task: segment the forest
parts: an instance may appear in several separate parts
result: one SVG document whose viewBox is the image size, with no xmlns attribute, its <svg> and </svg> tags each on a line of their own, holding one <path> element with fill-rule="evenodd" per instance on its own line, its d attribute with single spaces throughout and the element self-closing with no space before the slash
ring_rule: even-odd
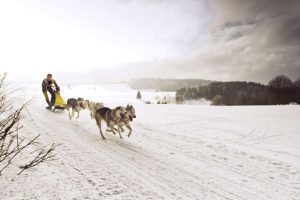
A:
<svg viewBox="0 0 300 200">
<path fill-rule="evenodd" d="M 189 100 L 204 99 L 212 101 L 212 105 L 275 105 L 279 104 L 300 103 L 300 78 L 293 82 L 291 79 L 284 75 L 279 75 L 274 78 L 266 85 L 259 83 L 242 81 L 220 82 L 212 82 L 206 85 L 199 85 L 195 87 L 185 87 L 180 89 L 176 91 L 176 101 L 179 103 Z"/>
</svg>

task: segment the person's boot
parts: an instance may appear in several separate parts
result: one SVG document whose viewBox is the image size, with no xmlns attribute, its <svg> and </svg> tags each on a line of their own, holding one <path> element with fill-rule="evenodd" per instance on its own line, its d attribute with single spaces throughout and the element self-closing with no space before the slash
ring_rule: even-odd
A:
<svg viewBox="0 0 300 200">
<path fill-rule="evenodd" d="M 54 105 L 50 103 L 49 103 L 47 107 L 46 108 L 52 111 L 54 109 Z"/>
<path fill-rule="evenodd" d="M 51 104 L 49 100 L 46 100 L 48 105 L 46 108 L 47 109 L 49 109 L 50 111 L 51 107 Z"/>
<path fill-rule="evenodd" d="M 54 103 L 53 102 L 51 105 L 51 109 L 49 110 L 54 111 L 55 109 Z"/>
</svg>

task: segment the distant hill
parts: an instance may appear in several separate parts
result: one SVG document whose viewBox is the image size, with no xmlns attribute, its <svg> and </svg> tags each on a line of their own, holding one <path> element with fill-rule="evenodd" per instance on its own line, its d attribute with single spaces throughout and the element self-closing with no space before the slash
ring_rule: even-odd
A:
<svg viewBox="0 0 300 200">
<path fill-rule="evenodd" d="M 167 91 L 171 92 L 172 91 L 176 92 L 175 91 L 181 88 L 194 87 L 202 86 L 210 84 L 213 81 L 208 80 L 198 79 L 164 79 L 144 78 L 140 78 L 136 79 L 131 79 L 128 83 L 130 87 L 131 88 L 136 90 L 149 89 L 153 89 L 159 91 Z"/>
</svg>

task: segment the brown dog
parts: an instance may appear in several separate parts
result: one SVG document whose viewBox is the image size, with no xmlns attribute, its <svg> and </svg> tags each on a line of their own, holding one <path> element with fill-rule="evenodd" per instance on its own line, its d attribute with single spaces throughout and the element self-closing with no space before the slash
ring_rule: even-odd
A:
<svg viewBox="0 0 300 200">
<path fill-rule="evenodd" d="M 103 107 L 97 110 L 95 115 L 95 119 L 98 127 L 100 129 L 100 133 L 103 139 L 106 139 L 103 134 L 101 128 L 101 122 L 104 121 L 106 122 L 108 128 L 109 127 L 111 129 L 114 134 L 116 134 L 115 129 L 116 131 L 116 129 L 112 127 L 117 124 L 119 128 L 121 126 L 119 124 L 121 120 L 125 113 L 125 108 L 120 106 L 117 107 L 113 109 L 111 109 L 107 107 Z M 118 128 L 117 130 L 120 137 L 121 139 L 122 137 L 120 131 L 120 129 Z"/>
</svg>

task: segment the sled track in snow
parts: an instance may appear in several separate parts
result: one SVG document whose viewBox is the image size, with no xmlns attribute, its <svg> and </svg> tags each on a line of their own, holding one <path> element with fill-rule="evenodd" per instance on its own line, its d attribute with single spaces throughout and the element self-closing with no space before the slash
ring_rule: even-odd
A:
<svg viewBox="0 0 300 200">
<path fill-rule="evenodd" d="M 178 199 L 274 199 L 296 199 L 300 194 L 300 179 L 299 166 L 273 159 L 267 155 L 244 150 L 253 148 L 247 142 L 247 137 L 254 137 L 256 133 L 253 128 L 249 136 L 233 135 L 241 140 L 229 140 L 207 135 L 197 134 L 196 130 L 205 131 L 201 124 L 191 121 L 185 125 L 189 128 L 185 133 L 183 128 L 171 123 L 162 125 L 135 121 L 133 125 L 133 132 L 130 138 L 127 138 L 127 132 L 123 133 L 124 139 L 110 133 L 105 133 L 107 140 L 102 140 L 95 122 L 89 118 L 88 113 L 82 113 L 79 119 L 70 121 L 65 113 L 42 112 L 39 107 L 33 105 L 31 111 L 32 119 L 26 118 L 23 122 L 26 131 L 41 133 L 41 140 L 45 145 L 52 142 L 61 144 L 56 151 L 58 160 L 46 164 L 42 167 L 35 170 L 46 177 L 35 177 L 41 179 L 42 183 L 48 181 L 55 189 L 45 188 L 37 182 L 29 189 L 25 187 L 21 188 L 25 199 L 38 199 L 50 197 L 54 199 Z M 215 130 L 230 133 L 231 129 L 217 129 Z M 226 123 L 232 123 L 232 120 L 223 118 Z M 8 194 L 4 199 L 11 199 Z M 188 133 L 193 130 L 193 134 Z M 259 135 L 263 137 L 268 135 Z M 242 151 L 239 147 L 243 147 Z"/>
</svg>

